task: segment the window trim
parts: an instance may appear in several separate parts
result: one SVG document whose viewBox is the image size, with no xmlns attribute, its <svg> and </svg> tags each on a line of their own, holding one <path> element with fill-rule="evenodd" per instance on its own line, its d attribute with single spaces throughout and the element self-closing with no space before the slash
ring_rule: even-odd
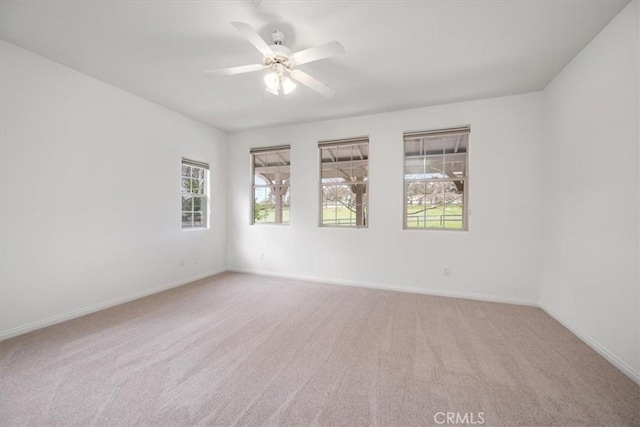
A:
<svg viewBox="0 0 640 427">
<path fill-rule="evenodd" d="M 249 154 L 250 191 L 251 197 L 250 196 L 249 220 L 249 225 L 254 226 L 277 226 L 286 227 L 290 226 L 292 217 L 291 190 L 291 145 L 280 145 L 276 146 L 254 147 L 250 147 Z M 289 150 L 289 165 L 290 171 L 288 188 L 289 194 L 289 222 L 255 222 L 255 165 L 254 156 L 257 154 L 280 151 L 284 151 L 285 150 Z"/>
<path fill-rule="evenodd" d="M 360 136 L 329 140 L 320 140 L 317 145 L 318 151 L 318 171 L 319 181 L 318 194 L 319 198 L 318 221 L 318 228 L 325 228 L 350 229 L 369 229 L 369 216 L 370 184 L 369 180 L 370 170 L 369 157 L 370 159 L 370 138 L 367 134 L 366 136 Z M 367 147 L 367 181 L 365 181 L 366 191 L 366 203 L 363 204 L 365 214 L 364 221 L 364 225 L 357 225 L 342 226 L 334 224 L 323 224 L 323 190 L 326 185 L 322 183 L 322 149 L 335 147 L 360 145 L 366 143 Z"/>
<path fill-rule="evenodd" d="M 407 136 L 416 138 L 422 136 L 438 136 L 464 134 L 470 135 L 471 132 L 470 125 L 464 125 L 445 128 L 440 128 L 429 130 L 403 132 L 402 142 L 401 146 L 402 152 L 402 189 L 403 205 L 402 224 L 403 230 L 412 231 L 435 231 L 458 232 L 469 232 L 469 214 L 470 210 L 469 203 L 469 187 L 470 177 L 469 168 L 470 148 L 471 144 L 468 144 L 465 161 L 466 171 L 466 177 L 459 179 L 443 178 L 424 180 L 416 180 L 422 182 L 435 182 L 440 181 L 444 182 L 463 181 L 464 185 L 463 203 L 464 207 L 463 212 L 463 224 L 462 228 L 430 227 L 407 227 L 407 201 L 406 188 L 407 181 L 405 178 L 406 156 L 406 146 L 405 144 Z"/>
<path fill-rule="evenodd" d="M 182 157 L 180 167 L 180 188 L 181 204 L 182 202 L 182 197 L 186 195 L 203 199 L 205 208 L 204 217 L 204 225 L 200 226 L 193 226 L 185 227 L 181 219 L 181 230 L 184 231 L 209 230 L 210 226 L 211 207 L 210 204 L 210 168 L 208 163 L 198 161 Z M 182 185 L 182 166 L 188 166 L 194 168 L 202 169 L 204 172 L 204 190 L 203 194 L 200 194 L 184 192 Z M 184 212 L 181 205 L 180 214 Z"/>
</svg>

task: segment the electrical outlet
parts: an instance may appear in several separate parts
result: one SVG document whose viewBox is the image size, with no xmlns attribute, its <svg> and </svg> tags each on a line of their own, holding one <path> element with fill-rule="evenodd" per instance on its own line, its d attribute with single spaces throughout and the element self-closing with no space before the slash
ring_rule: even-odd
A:
<svg viewBox="0 0 640 427">
<path fill-rule="evenodd" d="M 179 265 L 182 267 L 186 266 L 185 265 L 185 261 L 182 257 L 179 261 Z"/>
<path fill-rule="evenodd" d="M 260 254 L 260 259 L 263 260 L 264 260 L 265 256 L 265 254 L 263 253 Z"/>
<path fill-rule="evenodd" d="M 197 265 L 198 263 L 198 257 L 194 257 L 193 262 L 194 265 Z"/>
<path fill-rule="evenodd" d="M 450 269 L 447 267 L 445 267 L 443 271 L 444 276 L 449 276 L 450 274 Z"/>
</svg>

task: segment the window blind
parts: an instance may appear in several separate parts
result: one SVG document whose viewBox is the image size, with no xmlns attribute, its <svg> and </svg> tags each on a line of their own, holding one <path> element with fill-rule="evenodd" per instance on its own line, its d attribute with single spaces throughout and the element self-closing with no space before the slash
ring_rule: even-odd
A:
<svg viewBox="0 0 640 427">
<path fill-rule="evenodd" d="M 418 139 L 423 138 L 449 135 L 453 135 L 470 134 L 470 125 L 466 125 L 464 126 L 454 127 L 450 128 L 446 128 L 431 130 L 418 131 L 404 132 L 404 140 Z"/>
<path fill-rule="evenodd" d="M 281 145 L 281 146 L 259 147 L 251 148 L 250 150 L 250 154 L 254 154 L 261 153 L 278 151 L 285 150 L 290 150 L 290 145 Z"/>
<path fill-rule="evenodd" d="M 322 141 L 318 142 L 318 147 L 321 148 L 331 147 L 338 146 L 355 145 L 359 144 L 368 143 L 370 138 L 367 136 L 361 136 L 359 137 L 345 138 L 343 139 Z"/>
<path fill-rule="evenodd" d="M 208 170 L 209 168 L 209 164 L 207 163 L 197 161 L 184 158 L 182 158 L 182 164 L 184 165 L 196 167 Z"/>
</svg>

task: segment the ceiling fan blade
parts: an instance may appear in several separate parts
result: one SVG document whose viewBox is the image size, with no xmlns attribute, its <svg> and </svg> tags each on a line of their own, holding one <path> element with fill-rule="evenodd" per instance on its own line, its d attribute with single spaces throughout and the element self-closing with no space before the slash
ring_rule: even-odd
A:
<svg viewBox="0 0 640 427">
<path fill-rule="evenodd" d="M 258 34 L 250 25 L 242 22 L 236 21 L 232 21 L 231 23 L 249 42 L 261 52 L 263 56 L 269 56 L 273 55 L 273 51 L 269 46 Z"/>
<path fill-rule="evenodd" d="M 299 82 L 324 96 L 330 98 L 335 95 L 335 91 L 331 88 L 308 74 L 296 69 L 291 71 L 290 74 L 291 78 Z"/>
<path fill-rule="evenodd" d="M 345 53 L 344 47 L 338 41 L 333 41 L 322 45 L 310 48 L 292 54 L 294 64 L 303 64 L 314 61 Z"/>
<path fill-rule="evenodd" d="M 232 75 L 251 72 L 263 70 L 269 66 L 261 64 L 252 64 L 250 65 L 240 66 L 220 69 L 205 71 L 203 73 L 206 77 L 210 77 L 214 75 Z"/>
</svg>

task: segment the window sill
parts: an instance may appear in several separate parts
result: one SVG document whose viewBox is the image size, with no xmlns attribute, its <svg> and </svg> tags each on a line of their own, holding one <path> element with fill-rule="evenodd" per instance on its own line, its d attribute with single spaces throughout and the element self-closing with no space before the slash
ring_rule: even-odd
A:
<svg viewBox="0 0 640 427">
<path fill-rule="evenodd" d="M 361 229 L 365 230 L 368 229 L 368 226 L 347 226 L 329 225 L 325 225 L 321 224 L 317 226 L 319 227 L 317 228 L 339 229 Z"/>
<path fill-rule="evenodd" d="M 404 232 L 405 231 L 437 231 L 458 232 L 468 232 L 468 229 L 462 229 L 442 228 L 426 228 L 410 227 L 412 228 L 407 227 L 403 227 Z"/>
<path fill-rule="evenodd" d="M 188 228 L 183 228 L 180 230 L 189 232 L 192 231 L 199 231 L 208 230 L 211 228 L 209 227 L 192 227 Z"/>
</svg>

